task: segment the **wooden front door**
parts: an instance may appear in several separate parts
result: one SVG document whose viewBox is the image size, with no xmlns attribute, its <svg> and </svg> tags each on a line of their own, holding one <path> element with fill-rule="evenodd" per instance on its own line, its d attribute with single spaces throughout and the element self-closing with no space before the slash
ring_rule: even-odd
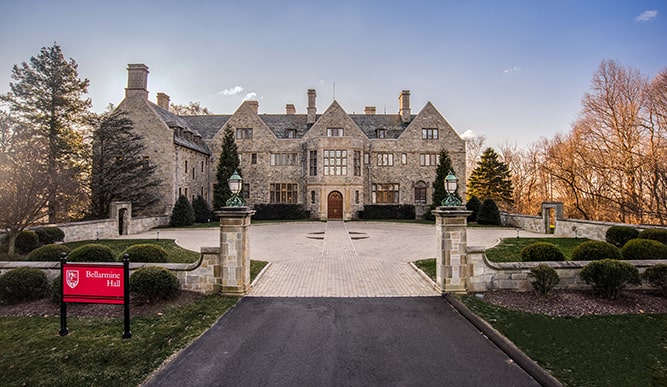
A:
<svg viewBox="0 0 667 387">
<path fill-rule="evenodd" d="M 343 198 L 341 193 L 337 191 L 334 191 L 329 194 L 327 205 L 328 203 L 327 219 L 343 219 Z"/>
</svg>

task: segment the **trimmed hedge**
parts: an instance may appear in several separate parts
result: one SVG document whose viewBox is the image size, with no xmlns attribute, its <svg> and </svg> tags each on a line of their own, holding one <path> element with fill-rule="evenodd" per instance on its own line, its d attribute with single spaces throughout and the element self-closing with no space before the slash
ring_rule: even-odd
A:
<svg viewBox="0 0 667 387">
<path fill-rule="evenodd" d="M 620 260 L 622 257 L 619 249 L 611 243 L 593 240 L 589 240 L 579 245 L 573 250 L 571 259 L 574 261 L 591 260 L 599 260 L 608 258 Z"/>
<path fill-rule="evenodd" d="M 99 244 L 87 244 L 72 250 L 67 257 L 68 261 L 75 262 L 115 262 L 114 254 L 112 249 L 105 245 Z"/>
<path fill-rule="evenodd" d="M 35 232 L 37 233 L 40 243 L 45 245 L 64 241 L 65 233 L 60 228 L 48 226 L 49 227 L 41 227 L 36 229 Z"/>
<path fill-rule="evenodd" d="M 27 256 L 27 261 L 59 261 L 63 253 L 70 253 L 70 248 L 64 245 L 48 244 L 35 249 Z"/>
<path fill-rule="evenodd" d="M 633 239 L 627 243 L 621 250 L 622 257 L 626 260 L 636 260 L 659 259 L 667 259 L 667 245 L 657 241 L 648 239 Z"/>
<path fill-rule="evenodd" d="M 364 210 L 360 214 L 360 218 L 368 220 L 375 219 L 415 219 L 415 205 L 364 205 Z"/>
<path fill-rule="evenodd" d="M 638 237 L 639 231 L 633 227 L 625 226 L 611 226 L 606 232 L 605 236 L 605 240 L 609 243 L 620 249 L 629 241 Z"/>
<path fill-rule="evenodd" d="M 667 264 L 659 264 L 654 266 L 653 266 L 646 269 L 642 276 L 649 284 L 660 289 L 663 296 L 667 297 Z"/>
<path fill-rule="evenodd" d="M 22 230 L 17 236 L 15 242 L 15 248 L 17 252 L 21 254 L 25 254 L 30 252 L 39 246 L 39 238 L 36 232 L 32 230 Z"/>
<path fill-rule="evenodd" d="M 253 219 L 260 220 L 290 220 L 307 219 L 307 215 L 302 204 L 256 204 L 253 209 L 257 212 L 253 215 Z"/>
<path fill-rule="evenodd" d="M 26 267 L 22 267 L 13 269 L 0 276 L 0 303 L 9 304 L 14 304 L 43 298 L 49 293 L 49 285 L 45 274 L 41 269 Z"/>
<path fill-rule="evenodd" d="M 158 263 L 167 263 L 168 254 L 166 250 L 159 245 L 149 244 L 137 244 L 131 246 L 124 250 L 120 257 L 122 258 L 126 254 L 128 255 L 131 262 Z"/>
<path fill-rule="evenodd" d="M 564 255 L 556 245 L 546 242 L 537 242 L 527 246 L 522 249 L 521 254 L 522 261 L 526 262 L 543 261 L 564 261 L 565 259 Z"/>
<path fill-rule="evenodd" d="M 130 276 L 130 291 L 138 301 L 147 303 L 159 300 L 166 300 L 175 298 L 179 294 L 180 288 L 180 284 L 176 276 L 167 269 L 160 267 L 144 267 L 133 272 Z"/>
<path fill-rule="evenodd" d="M 647 229 L 641 231 L 637 237 L 638 238 L 658 241 L 662 243 L 667 245 L 667 229 Z"/>
<path fill-rule="evenodd" d="M 592 285 L 594 292 L 606 298 L 613 299 L 617 298 L 619 292 L 628 284 L 640 285 L 641 281 L 638 269 L 629 263 L 617 260 L 607 259 L 594 261 L 584 267 L 579 276 L 588 284 Z"/>
<path fill-rule="evenodd" d="M 530 269 L 528 276 L 535 291 L 540 297 L 547 297 L 550 291 L 559 283 L 560 279 L 555 269 L 545 264 L 541 264 L 538 266 Z"/>
</svg>

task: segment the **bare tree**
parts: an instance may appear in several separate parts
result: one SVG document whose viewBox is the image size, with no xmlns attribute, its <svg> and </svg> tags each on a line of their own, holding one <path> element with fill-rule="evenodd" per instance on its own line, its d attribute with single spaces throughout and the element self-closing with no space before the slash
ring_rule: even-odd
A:
<svg viewBox="0 0 667 387">
<path fill-rule="evenodd" d="M 468 181 L 472 173 L 481 157 L 483 152 L 486 148 L 485 145 L 486 137 L 483 135 L 477 135 L 465 137 L 466 155 L 466 181 Z"/>
<path fill-rule="evenodd" d="M 201 106 L 200 102 L 190 102 L 186 105 L 171 104 L 170 109 L 172 112 L 178 115 L 212 115 L 213 113 L 207 108 Z"/>
</svg>

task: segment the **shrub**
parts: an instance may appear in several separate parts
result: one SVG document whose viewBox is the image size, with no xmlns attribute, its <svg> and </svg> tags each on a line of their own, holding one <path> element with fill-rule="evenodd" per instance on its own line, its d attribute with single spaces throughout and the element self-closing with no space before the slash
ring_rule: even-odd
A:
<svg viewBox="0 0 667 387">
<path fill-rule="evenodd" d="M 522 249 L 521 254 L 522 261 L 564 261 L 565 259 L 563 254 L 557 246 L 551 243 L 545 242 L 537 242 L 527 246 Z"/>
<path fill-rule="evenodd" d="M 164 299 L 173 299 L 178 295 L 180 287 L 180 283 L 174 274 L 162 267 L 146 267 L 136 270 L 130 277 L 130 291 L 136 298 L 139 302 L 151 302 Z"/>
<path fill-rule="evenodd" d="M 572 260 L 576 261 L 587 260 L 599 260 L 608 258 L 618 260 L 622 259 L 620 251 L 617 247 L 610 243 L 592 240 L 591 241 L 587 241 L 577 246 L 572 253 Z"/>
<path fill-rule="evenodd" d="M 59 275 L 51 282 L 51 301 L 56 302 L 60 303 L 61 302 L 62 294 L 62 277 L 63 276 Z"/>
<path fill-rule="evenodd" d="M 637 237 L 638 238 L 658 241 L 662 243 L 667 245 L 667 229 L 647 229 L 641 231 Z"/>
<path fill-rule="evenodd" d="M 39 240 L 38 236 L 36 232 L 31 230 L 22 230 L 17 236 L 15 243 L 15 248 L 18 253 L 23 254 L 30 252 L 39 246 Z"/>
<path fill-rule="evenodd" d="M 65 237 L 65 233 L 61 229 L 57 227 L 40 227 L 35 230 L 38 236 L 39 242 L 45 245 L 63 241 Z"/>
<path fill-rule="evenodd" d="M 468 201 L 466 204 L 466 209 L 473 212 L 468 216 L 467 220 L 469 223 L 473 222 L 477 222 L 478 216 L 479 211 L 482 204 L 479 199 L 475 196 L 472 196 Z"/>
<path fill-rule="evenodd" d="M 158 245 L 150 244 L 137 244 L 129 247 L 121 254 L 121 258 L 127 253 L 131 262 L 136 262 L 163 263 L 167 262 L 168 253 L 165 249 Z"/>
<path fill-rule="evenodd" d="M 172 213 L 170 219 L 170 225 L 175 227 L 188 226 L 194 224 L 195 218 L 194 210 L 187 197 L 181 195 L 178 199 L 173 208 Z"/>
<path fill-rule="evenodd" d="M 541 264 L 538 266 L 530 269 L 530 272 L 527 277 L 531 280 L 531 284 L 538 295 L 542 297 L 547 297 L 550 291 L 559 283 L 560 279 L 555 269 L 545 264 Z"/>
<path fill-rule="evenodd" d="M 363 219 L 415 219 L 415 209 L 414 205 L 364 205 Z"/>
<path fill-rule="evenodd" d="M 667 259 L 667 245 L 657 241 L 648 239 L 634 239 L 627 242 L 625 246 L 621 250 L 622 257 L 626 260 L 660 259 Z"/>
<path fill-rule="evenodd" d="M 27 256 L 27 261 L 59 261 L 63 253 L 70 253 L 70 248 L 64 245 L 48 244 L 35 249 Z"/>
<path fill-rule="evenodd" d="M 67 257 L 70 262 L 114 262 L 115 260 L 113 250 L 107 246 L 99 244 L 87 244 L 72 250 Z"/>
<path fill-rule="evenodd" d="M 22 267 L 13 269 L 0 276 L 0 303 L 12 304 L 44 298 L 48 294 L 49 286 L 45 273 L 37 268 Z"/>
<path fill-rule="evenodd" d="M 667 297 L 667 264 L 659 264 L 654 266 L 653 266 L 646 269 L 642 276 L 647 282 L 653 286 L 660 288 L 663 296 Z"/>
<path fill-rule="evenodd" d="M 285 220 L 306 219 L 307 217 L 302 204 L 257 204 L 253 207 L 256 212 L 252 219 L 263 220 Z"/>
<path fill-rule="evenodd" d="M 633 227 L 623 226 L 611 226 L 606 232 L 605 236 L 605 240 L 609 243 L 620 249 L 630 240 L 637 238 L 639 231 Z"/>
<path fill-rule="evenodd" d="M 500 225 L 501 223 L 500 215 L 499 210 L 495 202 L 491 199 L 485 199 L 479 209 L 479 212 L 477 218 L 477 223 L 483 225 Z"/>
<path fill-rule="evenodd" d="M 639 273 L 637 268 L 630 264 L 622 261 L 609 259 L 602 259 L 604 260 L 594 261 L 583 268 L 580 275 L 583 280 L 588 284 L 592 285 L 593 290 L 598 294 L 606 298 L 613 299 L 617 298 L 618 294 L 628 283 L 637 285 L 641 284 Z"/>
<path fill-rule="evenodd" d="M 207 223 L 213 218 L 213 214 L 206 200 L 200 195 L 198 195 L 192 204 L 193 209 L 195 217 L 195 223 Z"/>
</svg>

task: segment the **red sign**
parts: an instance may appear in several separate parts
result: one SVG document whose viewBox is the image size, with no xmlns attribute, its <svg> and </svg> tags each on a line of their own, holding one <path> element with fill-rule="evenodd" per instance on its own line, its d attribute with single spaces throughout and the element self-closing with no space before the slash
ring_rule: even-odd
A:
<svg viewBox="0 0 667 387">
<path fill-rule="evenodd" d="M 63 297 L 63 302 L 93 303 L 124 304 L 124 265 L 75 264 L 68 263 L 63 265 L 63 279 L 62 283 Z"/>
</svg>

